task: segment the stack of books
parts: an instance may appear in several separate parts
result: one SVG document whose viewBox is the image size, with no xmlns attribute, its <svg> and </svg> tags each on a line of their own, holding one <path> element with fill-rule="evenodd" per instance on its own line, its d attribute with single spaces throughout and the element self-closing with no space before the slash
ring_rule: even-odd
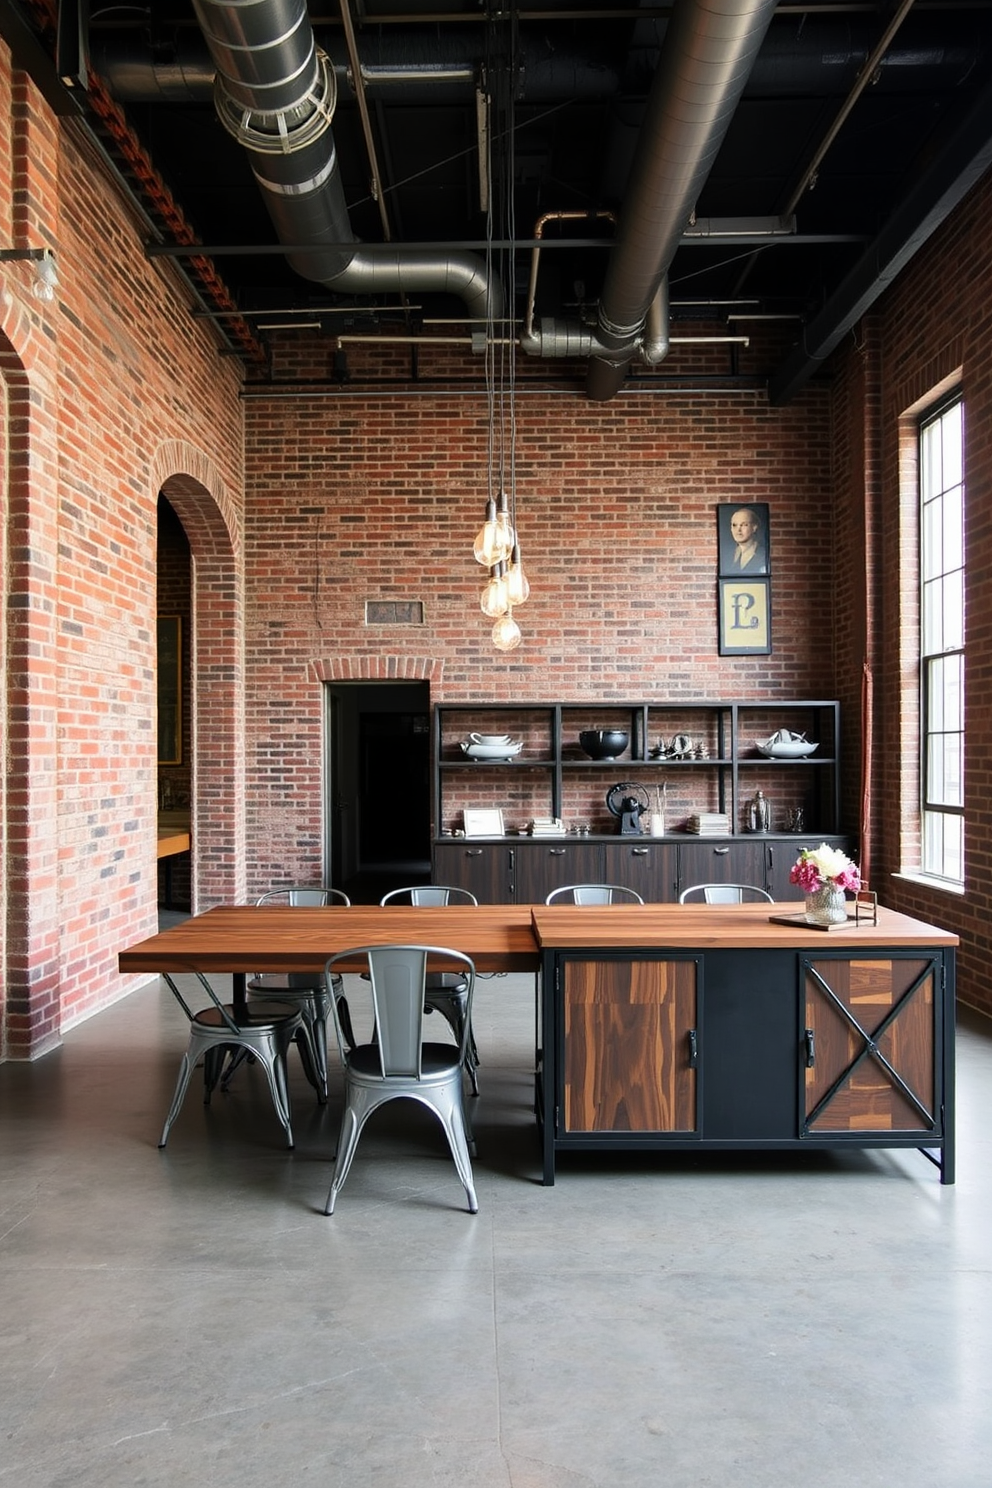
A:
<svg viewBox="0 0 992 1488">
<path fill-rule="evenodd" d="M 534 837 L 558 837 L 566 834 L 563 822 L 559 819 L 553 818 L 539 818 L 531 821 L 528 830 L 529 834 Z"/>
<path fill-rule="evenodd" d="M 728 815 L 724 813 L 702 813 L 688 817 L 688 831 L 693 834 L 712 836 L 730 836 L 730 820 Z"/>
</svg>

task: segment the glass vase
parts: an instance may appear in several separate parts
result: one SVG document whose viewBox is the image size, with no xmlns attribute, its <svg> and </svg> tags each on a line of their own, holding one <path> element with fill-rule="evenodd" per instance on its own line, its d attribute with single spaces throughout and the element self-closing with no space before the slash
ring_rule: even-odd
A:
<svg viewBox="0 0 992 1488">
<path fill-rule="evenodd" d="M 845 891 L 834 883 L 829 883 L 805 895 L 805 914 L 807 922 L 813 924 L 837 924 L 847 922 Z"/>
</svg>

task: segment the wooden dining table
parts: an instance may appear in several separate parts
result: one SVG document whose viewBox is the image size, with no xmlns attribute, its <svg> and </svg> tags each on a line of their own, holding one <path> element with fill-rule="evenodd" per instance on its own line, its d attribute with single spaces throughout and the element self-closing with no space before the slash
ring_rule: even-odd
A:
<svg viewBox="0 0 992 1488">
<path fill-rule="evenodd" d="M 330 955 L 358 946 L 406 943 L 446 948 L 470 955 L 478 972 L 537 972 L 541 958 L 532 927 L 531 907 L 454 905 L 433 907 L 388 906 L 246 906 L 218 906 L 120 951 L 117 962 L 122 973 L 232 973 L 235 1002 L 244 1000 L 246 977 L 265 971 L 294 972 L 320 971 Z M 364 969 L 364 962 L 356 959 L 355 972 Z M 439 959 L 431 967 L 444 968 Z"/>
</svg>

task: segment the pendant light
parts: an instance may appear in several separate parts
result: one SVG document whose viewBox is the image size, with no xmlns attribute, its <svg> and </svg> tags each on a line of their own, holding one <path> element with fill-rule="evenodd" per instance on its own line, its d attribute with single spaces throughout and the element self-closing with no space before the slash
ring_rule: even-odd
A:
<svg viewBox="0 0 992 1488">
<path fill-rule="evenodd" d="M 487 469 L 487 497 L 484 520 L 473 545 L 474 559 L 490 573 L 479 598 L 482 613 L 495 621 L 492 634 L 493 646 L 505 652 L 521 644 L 522 634 L 512 614 L 513 606 L 525 603 L 531 588 L 523 570 L 516 521 L 515 316 L 516 294 L 515 271 L 514 154 L 513 73 L 516 50 L 516 21 L 491 13 L 487 25 L 486 177 L 490 184 L 486 205 L 486 243 L 487 275 L 494 282 L 494 199 L 497 195 L 503 236 L 511 245 L 506 252 L 504 281 L 509 309 L 508 334 L 496 325 L 491 296 L 487 310 L 485 365 L 488 424 Z M 494 171 L 493 142 L 498 141 L 502 152 L 499 172 Z"/>
<path fill-rule="evenodd" d="M 493 628 L 492 637 L 493 643 L 497 649 L 507 652 L 516 648 L 521 642 L 522 636 L 519 628 L 510 610 L 503 616 L 497 620 Z"/>
</svg>

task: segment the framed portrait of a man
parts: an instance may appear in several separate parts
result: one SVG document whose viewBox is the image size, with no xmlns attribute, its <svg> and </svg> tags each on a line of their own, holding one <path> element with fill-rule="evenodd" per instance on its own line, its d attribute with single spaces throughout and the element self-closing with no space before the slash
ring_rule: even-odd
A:
<svg viewBox="0 0 992 1488">
<path fill-rule="evenodd" d="M 724 578 L 767 576 L 770 572 L 770 562 L 768 505 L 764 503 L 721 503 L 717 508 L 719 577 Z"/>
</svg>

